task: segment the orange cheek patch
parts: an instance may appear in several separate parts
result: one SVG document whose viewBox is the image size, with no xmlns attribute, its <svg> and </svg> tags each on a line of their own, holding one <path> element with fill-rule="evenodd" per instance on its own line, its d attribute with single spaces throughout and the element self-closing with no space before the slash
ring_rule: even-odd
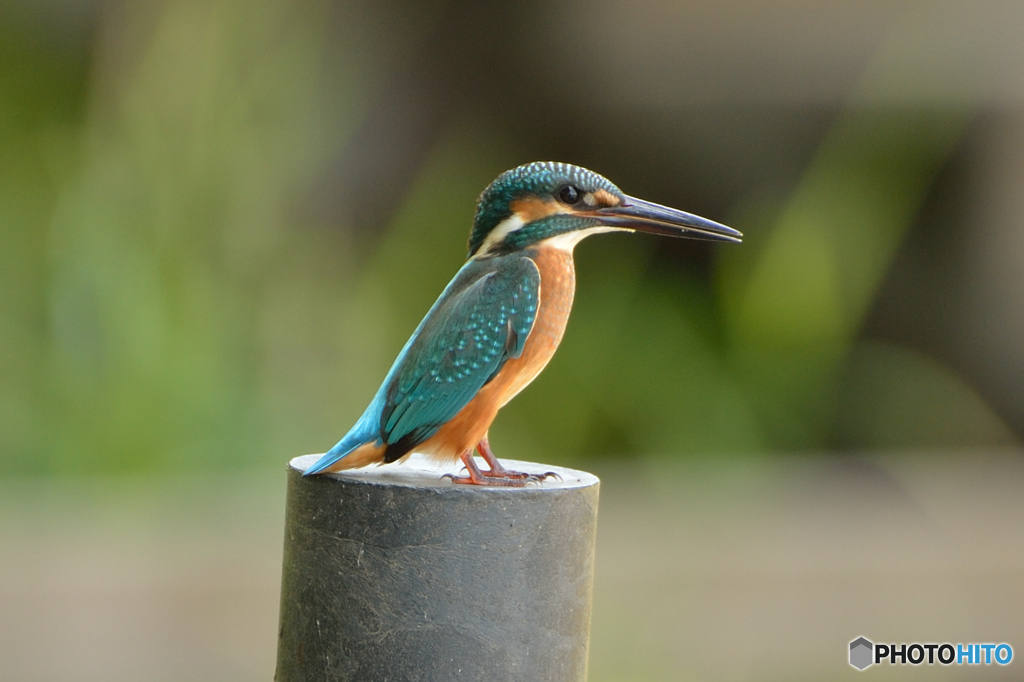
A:
<svg viewBox="0 0 1024 682">
<path fill-rule="evenodd" d="M 527 224 L 545 217 L 558 213 L 565 212 L 564 208 L 553 200 L 546 200 L 534 197 L 527 198 L 516 200 L 510 203 L 510 209 Z"/>
<path fill-rule="evenodd" d="M 606 190 L 600 189 L 594 192 L 594 196 L 598 206 L 618 206 L 621 202 L 619 198 Z"/>
</svg>

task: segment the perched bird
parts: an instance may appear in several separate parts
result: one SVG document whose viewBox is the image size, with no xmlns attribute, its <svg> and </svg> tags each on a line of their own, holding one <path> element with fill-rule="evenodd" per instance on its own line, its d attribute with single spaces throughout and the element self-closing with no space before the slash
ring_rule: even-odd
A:
<svg viewBox="0 0 1024 682">
<path fill-rule="evenodd" d="M 534 162 L 503 173 L 479 196 L 467 261 L 450 282 L 404 346 L 367 409 L 351 430 L 307 471 L 307 475 L 398 461 L 414 451 L 445 461 L 462 460 L 468 475 L 447 477 L 460 484 L 519 486 L 545 478 L 504 469 L 491 451 L 487 432 L 498 411 L 534 379 L 549 362 L 562 338 L 573 301 L 575 285 L 573 249 L 582 238 L 602 232 L 635 231 L 671 236 L 739 242 L 742 233 L 701 217 L 624 195 L 614 184 L 594 172 L 565 163 Z M 475 449 L 491 469 L 483 472 L 473 460 Z"/>
</svg>

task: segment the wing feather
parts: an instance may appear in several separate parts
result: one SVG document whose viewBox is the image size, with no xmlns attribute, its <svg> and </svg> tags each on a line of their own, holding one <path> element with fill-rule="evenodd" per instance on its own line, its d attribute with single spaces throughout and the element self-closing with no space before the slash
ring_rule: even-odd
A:
<svg viewBox="0 0 1024 682">
<path fill-rule="evenodd" d="M 493 266 L 464 287 L 442 300 L 422 324 L 416 339 L 409 346 L 386 389 L 386 400 L 381 415 L 381 440 L 390 445 L 400 442 L 409 449 L 431 437 L 443 424 L 452 419 L 501 368 L 507 360 L 521 355 L 535 320 L 539 303 L 540 274 L 536 264 L 528 257 L 517 255 L 494 260 Z"/>
</svg>

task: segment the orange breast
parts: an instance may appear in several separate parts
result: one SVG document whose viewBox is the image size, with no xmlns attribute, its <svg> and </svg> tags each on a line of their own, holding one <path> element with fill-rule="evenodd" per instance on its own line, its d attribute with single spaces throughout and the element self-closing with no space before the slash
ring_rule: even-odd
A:
<svg viewBox="0 0 1024 682">
<path fill-rule="evenodd" d="M 485 435 L 498 410 L 530 383 L 543 369 L 552 357 L 564 334 L 574 297 L 575 277 L 572 252 L 543 245 L 530 254 L 540 270 L 541 283 L 537 316 L 521 356 L 507 361 L 497 376 L 481 390 L 456 416 L 416 450 L 445 459 L 456 459 L 463 452 L 476 446 Z"/>
<path fill-rule="evenodd" d="M 541 372 L 552 357 L 563 336 L 574 299 L 575 279 L 573 257 L 571 252 L 551 247 L 540 247 L 533 257 L 541 276 L 540 303 L 537 316 L 521 356 L 506 362 L 500 373 L 492 382 L 499 396 L 499 407 L 503 406 L 531 382 Z"/>
</svg>

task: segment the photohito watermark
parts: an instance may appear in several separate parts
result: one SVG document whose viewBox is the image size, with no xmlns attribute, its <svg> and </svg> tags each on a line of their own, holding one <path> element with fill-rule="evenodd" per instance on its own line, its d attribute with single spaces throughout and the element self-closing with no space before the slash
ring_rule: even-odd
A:
<svg viewBox="0 0 1024 682">
<path fill-rule="evenodd" d="M 872 665 L 886 663 L 890 665 L 994 665 L 1007 665 L 1013 660 L 1013 649 L 1008 643 L 959 643 L 955 644 L 945 643 L 876 644 L 861 636 L 849 643 L 849 664 L 859 670 L 864 670 Z"/>
</svg>

